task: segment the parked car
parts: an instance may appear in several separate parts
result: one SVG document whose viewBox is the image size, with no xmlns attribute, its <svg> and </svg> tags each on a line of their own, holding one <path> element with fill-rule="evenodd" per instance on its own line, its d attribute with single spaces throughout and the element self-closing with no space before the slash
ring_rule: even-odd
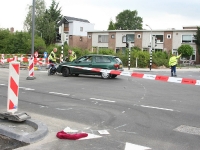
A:
<svg viewBox="0 0 200 150">
<path fill-rule="evenodd" d="M 62 73 L 63 76 L 66 77 L 70 75 L 73 75 L 78 76 L 79 74 L 92 75 L 99 75 L 104 79 L 117 77 L 117 75 L 112 74 L 104 72 L 97 72 L 89 70 L 76 68 L 70 67 L 69 66 L 85 67 L 92 68 L 107 69 L 112 70 L 116 70 L 123 71 L 123 64 L 119 57 L 110 55 L 91 54 L 89 54 L 81 57 L 71 62 L 65 62 L 61 64 L 57 67 L 57 71 L 58 73 Z"/>
</svg>

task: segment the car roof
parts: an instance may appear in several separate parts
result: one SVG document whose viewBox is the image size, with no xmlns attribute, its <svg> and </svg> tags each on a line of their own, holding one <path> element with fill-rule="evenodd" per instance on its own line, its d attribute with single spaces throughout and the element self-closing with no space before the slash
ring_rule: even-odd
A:
<svg viewBox="0 0 200 150">
<path fill-rule="evenodd" d="M 116 57 L 118 56 L 110 55 L 98 54 L 89 54 L 84 56 L 105 56 L 112 57 Z"/>
</svg>

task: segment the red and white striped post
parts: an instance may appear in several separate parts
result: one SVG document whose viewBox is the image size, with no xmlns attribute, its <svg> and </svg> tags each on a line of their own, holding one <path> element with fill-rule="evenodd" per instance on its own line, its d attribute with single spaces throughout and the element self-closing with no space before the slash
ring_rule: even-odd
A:
<svg viewBox="0 0 200 150">
<path fill-rule="evenodd" d="M 18 99 L 19 83 L 19 77 L 20 63 L 18 62 L 13 62 L 9 63 L 9 72 L 8 91 L 7 108 L 7 112 L 14 114 L 17 111 L 18 107 Z"/>
<path fill-rule="evenodd" d="M 1 64 L 4 64 L 4 54 L 1 54 L 1 61 L 0 59 Z"/>
<path fill-rule="evenodd" d="M 34 59 L 31 55 L 31 57 L 29 61 L 29 77 L 28 75 L 27 80 L 34 80 L 35 79 L 34 74 Z"/>
</svg>

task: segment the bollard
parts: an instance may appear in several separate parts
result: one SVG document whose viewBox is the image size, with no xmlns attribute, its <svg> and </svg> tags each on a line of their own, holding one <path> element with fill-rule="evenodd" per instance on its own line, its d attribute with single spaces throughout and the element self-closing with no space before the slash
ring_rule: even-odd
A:
<svg viewBox="0 0 200 150">
<path fill-rule="evenodd" d="M 9 74 L 8 89 L 8 93 L 7 108 L 7 112 L 11 112 L 12 114 L 16 112 L 18 107 L 18 96 L 19 80 L 19 75 L 20 63 L 18 62 L 13 62 L 9 63 Z"/>
<path fill-rule="evenodd" d="M 31 118 L 30 116 L 23 112 L 17 112 L 18 110 L 18 104 L 19 86 L 19 77 L 20 63 L 18 62 L 13 62 L 9 63 L 9 68 L 8 85 L 8 90 L 7 107 L 7 112 L 1 113 L 0 114 L 0 118 L 2 119 L 6 119 L 14 121 L 21 122 Z"/>
<path fill-rule="evenodd" d="M 34 74 L 34 61 L 33 63 L 34 59 L 31 55 L 31 57 L 29 61 L 29 76 L 25 79 L 30 80 L 34 80 L 35 79 Z"/>
</svg>

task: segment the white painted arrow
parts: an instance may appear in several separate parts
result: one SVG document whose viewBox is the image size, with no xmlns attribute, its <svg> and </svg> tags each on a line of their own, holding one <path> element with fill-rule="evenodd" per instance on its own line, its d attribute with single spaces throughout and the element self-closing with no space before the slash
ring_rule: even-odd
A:
<svg viewBox="0 0 200 150">
<path fill-rule="evenodd" d="M 125 150 L 148 150 L 152 148 L 142 146 L 129 143 L 126 143 L 125 148 Z"/>
</svg>

